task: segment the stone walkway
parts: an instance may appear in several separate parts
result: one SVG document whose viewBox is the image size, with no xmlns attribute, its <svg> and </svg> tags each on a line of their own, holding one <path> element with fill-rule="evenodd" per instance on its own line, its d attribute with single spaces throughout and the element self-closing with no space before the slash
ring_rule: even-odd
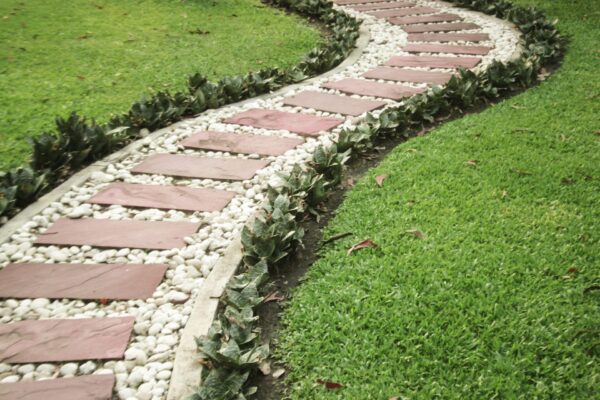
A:
<svg viewBox="0 0 600 400">
<path fill-rule="evenodd" d="M 254 209 L 250 207 L 242 216 L 238 210 L 249 199 L 258 204 L 262 199 L 252 184 L 261 172 L 276 173 L 279 160 L 304 145 L 317 146 L 316 140 L 352 123 L 368 112 L 376 112 L 405 98 L 447 82 L 459 67 L 476 68 L 494 47 L 487 32 L 458 14 L 432 5 L 440 3 L 376 0 L 337 0 L 337 4 L 388 22 L 385 26 L 407 32 L 408 43 L 386 61 L 353 77 L 333 79 L 283 98 L 276 108 L 252 107 L 220 119 L 222 129 L 196 130 L 170 143 L 175 151 L 149 151 L 128 164 L 119 180 L 119 170 L 93 175 L 94 195 L 68 196 L 64 202 L 48 206 L 50 210 L 33 219 L 24 229 L 27 234 L 18 232 L 2 248 L 0 279 L 0 371 L 0 399 L 84 399 L 107 400 L 113 398 L 150 400 L 165 399 L 178 332 L 185 324 L 193 298 L 194 285 L 213 253 L 217 256 L 224 247 L 215 237 L 201 234 L 206 224 L 230 241 Z M 166 295 L 159 285 L 168 279 L 170 291 Z M 234 203 L 228 212 L 234 223 L 221 216 Z M 158 318 L 171 313 L 179 318 Z"/>
</svg>

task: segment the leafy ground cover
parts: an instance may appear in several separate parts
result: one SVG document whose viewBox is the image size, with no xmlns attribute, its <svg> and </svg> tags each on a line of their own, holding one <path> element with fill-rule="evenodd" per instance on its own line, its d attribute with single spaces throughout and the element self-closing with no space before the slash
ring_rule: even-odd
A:
<svg viewBox="0 0 600 400">
<path fill-rule="evenodd" d="M 592 0 L 557 2 L 550 0 L 517 0 L 519 4 L 538 6 L 559 19 L 559 28 L 572 39 L 570 49 L 560 70 L 539 86 L 479 113 L 457 120 L 397 147 L 381 165 L 366 175 L 349 194 L 324 237 L 351 231 L 353 236 L 327 246 L 286 308 L 277 354 L 289 369 L 288 381 L 292 399 L 558 398 L 597 398 L 600 394 L 600 297 L 593 289 L 600 279 L 600 171 L 600 76 L 600 32 L 595 25 L 600 13 L 600 3 Z M 359 250 L 347 256 L 349 246 L 364 239 L 372 239 L 379 247 Z M 376 183 L 376 176 L 386 176 L 381 189 Z"/>
<path fill-rule="evenodd" d="M 73 110 L 104 123 L 110 115 L 123 113 L 144 93 L 183 89 L 188 76 L 198 71 L 213 80 L 270 66 L 286 67 L 294 64 L 320 41 L 319 31 L 299 17 L 289 16 L 256 0 L 182 1 L 173 0 L 99 1 L 75 0 L 68 2 L 57 0 L 5 0 L 0 3 L 0 135 L 0 170 L 19 165 L 27 161 L 31 150 L 26 138 L 54 127 L 54 118 L 59 115 L 65 117 Z"/>
</svg>

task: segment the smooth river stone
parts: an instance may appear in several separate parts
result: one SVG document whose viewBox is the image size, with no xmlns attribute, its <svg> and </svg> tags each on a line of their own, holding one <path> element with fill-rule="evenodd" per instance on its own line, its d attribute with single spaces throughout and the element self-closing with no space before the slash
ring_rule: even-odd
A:
<svg viewBox="0 0 600 400">
<path fill-rule="evenodd" d="M 131 316 L 124 317 L 30 320 L 0 325 L 0 362 L 13 363 L 59 362 L 89 360 L 110 359 L 121 359 L 127 346 L 132 330 L 135 318 Z"/>
<path fill-rule="evenodd" d="M 216 189 L 193 188 L 185 186 L 130 184 L 131 183 L 113 183 L 88 200 L 88 203 L 108 205 L 121 205 L 129 207 L 168 209 L 190 211 L 204 211 L 209 212 L 220 211 L 236 196 L 235 192 Z"/>
<path fill-rule="evenodd" d="M 281 137 L 261 135 L 239 134 L 226 132 L 210 131 L 202 131 L 186 138 L 179 143 L 185 147 L 206 150 L 230 152 L 235 153 L 256 154 L 268 156 L 279 156 L 305 142 L 303 139 Z"/>
<path fill-rule="evenodd" d="M 432 56 L 394 56 L 384 64 L 384 65 L 398 67 L 413 67 L 436 68 L 455 68 L 459 67 L 468 68 L 474 68 L 481 60 L 480 58 L 472 57 L 454 57 Z"/>
<path fill-rule="evenodd" d="M 378 67 L 363 74 L 364 77 L 369 78 L 398 81 L 419 83 L 442 84 L 446 83 L 451 79 L 452 75 L 451 73 L 403 69 L 387 67 Z"/>
<path fill-rule="evenodd" d="M 285 130 L 302 135 L 313 136 L 318 136 L 319 132 L 328 131 L 344 122 L 343 119 L 328 117 L 321 117 L 313 115 L 278 111 L 265 109 L 252 109 L 239 113 L 225 120 L 224 123 L 243 125 L 266 129 L 279 130 Z"/>
<path fill-rule="evenodd" d="M 351 78 L 323 84 L 320 87 L 338 90 L 342 92 L 367 96 L 371 96 L 390 99 L 397 100 L 425 91 L 425 89 L 388 83 L 381 83 L 363 79 L 354 79 Z"/>
<path fill-rule="evenodd" d="M 146 299 L 152 296 L 156 288 L 160 283 L 169 266 L 161 264 L 49 264 L 25 263 L 21 264 L 10 264 L 0 271 L 0 298 L 20 298 L 79 299 L 87 300 L 102 299 L 119 300 Z"/>
<path fill-rule="evenodd" d="M 253 178 L 257 171 L 267 166 L 271 162 L 267 160 L 255 160 L 235 158 L 217 158 L 171 154 L 154 154 L 147 158 L 131 170 L 132 173 L 155 174 L 180 177 L 203 179 L 228 180 L 245 180 Z"/>
<path fill-rule="evenodd" d="M 111 400 L 113 387 L 115 383 L 115 378 L 113 374 L 97 374 L 70 378 L 50 379 L 38 381 L 25 381 L 7 384 L 0 384 L 0 400 Z"/>
<path fill-rule="evenodd" d="M 34 244 L 39 245 L 51 245 L 68 246 L 87 245 L 104 248 L 128 248 L 166 250 L 176 248 L 181 248 L 186 246 L 184 238 L 197 232 L 203 223 L 160 221 L 119 220 L 96 219 L 74 219 L 61 218 L 43 233 L 39 234 Z"/>
<path fill-rule="evenodd" d="M 385 102 L 360 99 L 355 99 L 350 97 L 313 91 L 305 91 L 295 95 L 284 99 L 284 105 L 305 107 L 323 111 L 331 112 L 354 116 L 357 116 L 369 111 L 385 106 Z"/>
</svg>

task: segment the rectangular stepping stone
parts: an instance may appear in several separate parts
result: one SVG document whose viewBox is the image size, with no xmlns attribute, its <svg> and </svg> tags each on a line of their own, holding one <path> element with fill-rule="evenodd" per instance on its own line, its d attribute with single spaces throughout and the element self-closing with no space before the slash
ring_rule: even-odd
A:
<svg viewBox="0 0 600 400">
<path fill-rule="evenodd" d="M 414 53 L 441 53 L 458 54 L 481 55 L 488 54 L 491 48 L 483 46 L 450 45 L 446 44 L 422 44 L 408 43 L 403 49 L 403 51 Z"/>
<path fill-rule="evenodd" d="M 473 57 L 453 57 L 431 56 L 394 56 L 384 64 L 386 65 L 396 67 L 414 67 L 437 68 L 456 68 L 460 67 L 467 68 L 474 68 L 481 60 L 481 58 Z"/>
<path fill-rule="evenodd" d="M 372 11 L 377 10 L 392 9 L 408 7 L 412 7 L 416 5 L 416 3 L 410 2 L 394 2 L 390 3 L 380 3 L 359 5 L 349 7 L 357 11 Z"/>
<path fill-rule="evenodd" d="M 312 91 L 305 91 L 285 99 L 283 104 L 287 105 L 304 107 L 324 111 L 337 113 L 354 116 L 357 116 L 369 111 L 385 106 L 385 102 L 360 99 L 355 99 L 350 97 Z"/>
<path fill-rule="evenodd" d="M 416 88 L 395 84 L 375 82 L 363 79 L 353 79 L 349 78 L 334 82 L 329 82 L 322 85 L 320 87 L 338 90 L 342 92 L 367 96 L 371 96 L 390 99 L 397 100 L 425 91 L 423 88 Z"/>
<path fill-rule="evenodd" d="M 474 23 L 459 22 L 455 23 L 441 23 L 423 24 L 419 24 L 406 26 L 402 29 L 408 33 L 440 32 L 453 31 L 469 30 L 474 29 L 479 29 L 480 27 Z"/>
<path fill-rule="evenodd" d="M 278 137 L 261 135 L 239 134 L 226 132 L 208 131 L 201 131 L 187 138 L 180 142 L 183 146 L 190 148 L 237 153 L 256 154 L 270 156 L 279 156 L 301 144 L 305 141 L 301 139 Z"/>
<path fill-rule="evenodd" d="M 489 35 L 485 33 L 412 33 L 408 35 L 408 42 L 444 42 L 465 41 L 472 42 L 489 41 Z"/>
<path fill-rule="evenodd" d="M 108 205 L 119 205 L 131 207 L 167 209 L 190 211 L 205 211 L 209 212 L 222 210 L 235 196 L 235 192 L 215 189 L 203 189 L 180 186 L 147 185 L 141 184 L 119 183 L 113 183 L 88 200 L 88 203 Z"/>
<path fill-rule="evenodd" d="M 126 317 L 33 320 L 23 321 L 0 325 L 0 362 L 17 363 L 57 362 L 106 359 L 118 359 L 122 358 L 130 337 L 135 319 L 132 315 Z"/>
<path fill-rule="evenodd" d="M 153 221 L 90 219 L 75 219 L 61 218 L 43 233 L 39 234 L 35 243 L 37 245 L 57 245 L 61 246 L 88 245 L 103 248 L 131 248 L 165 250 L 185 247 L 184 238 L 197 232 L 203 223 Z"/>
<path fill-rule="evenodd" d="M 0 384 L 0 399 L 5 400 L 111 400 L 115 378 L 113 374 L 99 374 L 70 378 L 50 379 L 38 381 L 25 381 L 7 384 Z"/>
<path fill-rule="evenodd" d="M 151 297 L 163 278 L 168 266 L 160 264 L 52 264 L 24 263 L 22 264 L 10 264 L 0 271 L 0 298 L 17 298 L 82 299 L 86 300 L 103 299 L 119 300 L 144 299 Z"/>
<path fill-rule="evenodd" d="M 412 16 L 392 18 L 388 20 L 391 24 L 396 25 L 406 25 L 426 23 L 439 22 L 445 22 L 461 20 L 461 17 L 455 14 L 445 13 L 438 14 L 422 16 Z"/>
<path fill-rule="evenodd" d="M 426 14 L 438 12 L 440 10 L 430 7 L 410 7 L 394 10 L 370 11 L 366 13 L 380 18 L 385 18 L 400 17 L 412 15 L 422 14 Z"/>
<path fill-rule="evenodd" d="M 385 67 L 378 67 L 361 75 L 367 78 L 388 80 L 420 83 L 443 84 L 447 82 L 451 79 L 452 75 L 451 73 L 436 72 L 430 71 L 423 71 Z"/>
<path fill-rule="evenodd" d="M 131 171 L 133 173 L 156 174 L 181 177 L 205 179 L 228 180 L 244 180 L 251 179 L 255 175 L 257 171 L 267 166 L 271 162 L 267 160 L 254 160 L 234 158 L 216 158 L 170 154 L 154 154 L 147 158 L 141 163 L 134 167 Z"/>
<path fill-rule="evenodd" d="M 302 135 L 313 136 L 317 136 L 319 132 L 330 130 L 344 122 L 343 119 L 328 117 L 321 117 L 313 115 L 286 112 L 264 109 L 253 109 L 245 111 L 225 120 L 226 123 L 250 126 L 258 128 L 277 130 L 285 130 Z"/>
<path fill-rule="evenodd" d="M 379 3 L 388 2 L 391 0 L 335 0 L 334 2 L 339 5 L 344 5 L 363 4 L 368 4 Z"/>
</svg>

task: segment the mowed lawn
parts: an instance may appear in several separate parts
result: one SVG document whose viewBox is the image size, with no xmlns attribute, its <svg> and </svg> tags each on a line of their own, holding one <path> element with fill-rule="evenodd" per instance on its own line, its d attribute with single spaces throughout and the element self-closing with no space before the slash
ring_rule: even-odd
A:
<svg viewBox="0 0 600 400">
<path fill-rule="evenodd" d="M 320 31 L 300 18 L 261 4 L 259 0 L 69 0 L 1 0 L 0 5 L 0 139 L 0 170 L 20 165 L 29 160 L 30 148 L 26 138 L 54 128 L 55 116 L 67 116 L 72 110 L 105 122 L 111 114 L 124 113 L 141 95 L 163 90 L 184 89 L 187 75 L 200 72 L 215 80 L 228 75 L 241 74 L 264 67 L 287 66 L 295 63 L 321 40 Z"/>
<path fill-rule="evenodd" d="M 600 290 L 594 290 L 600 283 L 600 72 L 600 2 L 593 0 L 561 1 L 547 0 L 517 0 L 521 3 L 543 8 L 573 42 L 560 70 L 539 86 L 485 110 L 441 126 L 425 136 L 410 140 L 399 146 L 351 190 L 324 236 L 352 231 L 353 236 L 326 246 L 285 308 L 277 353 L 287 367 L 291 399 L 600 399 Z M 370 238 L 380 247 L 360 250 L 349 257 L 345 252 L 352 244 Z M 340 383 L 344 387 L 330 390 L 317 380 Z M 377 175 L 387 176 L 382 189 L 374 183 Z"/>
</svg>

